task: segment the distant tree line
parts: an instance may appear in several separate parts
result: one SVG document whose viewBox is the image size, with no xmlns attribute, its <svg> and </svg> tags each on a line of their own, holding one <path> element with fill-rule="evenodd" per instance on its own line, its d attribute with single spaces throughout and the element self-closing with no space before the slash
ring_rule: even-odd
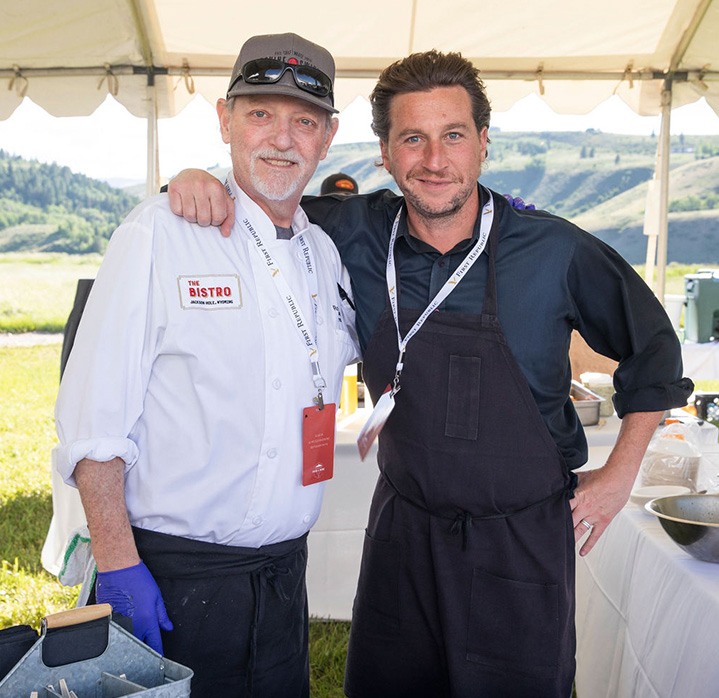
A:
<svg viewBox="0 0 719 698">
<path fill-rule="evenodd" d="M 50 234 L 45 248 L 50 251 L 61 251 L 73 253 L 103 252 L 110 235 L 128 213 L 138 202 L 138 198 L 81 174 L 74 173 L 66 166 L 28 161 L 0 150 L 0 231 L 18 226 L 49 224 L 55 226 L 55 232 Z"/>
<path fill-rule="evenodd" d="M 705 159 L 719 155 L 719 144 L 706 143 L 702 143 L 695 149 L 695 159 Z"/>
<path fill-rule="evenodd" d="M 692 195 L 679 199 L 671 201 L 668 207 L 669 212 L 677 212 L 707 210 L 719 209 L 719 194 L 713 193 L 706 196 L 698 196 Z"/>
</svg>

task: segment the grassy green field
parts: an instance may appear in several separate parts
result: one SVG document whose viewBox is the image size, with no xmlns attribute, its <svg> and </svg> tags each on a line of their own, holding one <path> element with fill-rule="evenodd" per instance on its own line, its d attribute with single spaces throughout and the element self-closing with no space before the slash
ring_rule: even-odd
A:
<svg viewBox="0 0 719 698">
<path fill-rule="evenodd" d="M 0 628 L 24 622 L 37 627 L 43 615 L 72 607 L 77 596 L 77 590 L 61 587 L 55 578 L 41 569 L 40 554 L 52 513 L 49 461 L 51 450 L 56 440 L 52 412 L 59 379 L 60 344 L 41 346 L 9 348 L 0 346 L 0 391 L 3 407 L 0 411 L 0 563 Z"/>
<path fill-rule="evenodd" d="M 62 332 L 72 306 L 78 278 L 95 278 L 101 260 L 100 255 L 34 254 L 23 254 L 5 253 L 0 256 L 0 332 Z"/>
</svg>

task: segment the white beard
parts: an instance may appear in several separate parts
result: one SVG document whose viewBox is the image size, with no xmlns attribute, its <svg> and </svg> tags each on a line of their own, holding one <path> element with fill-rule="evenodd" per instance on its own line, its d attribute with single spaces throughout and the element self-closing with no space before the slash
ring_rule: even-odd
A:
<svg viewBox="0 0 719 698">
<path fill-rule="evenodd" d="M 271 149 L 256 150 L 251 154 L 250 167 L 250 174 L 252 185 L 261 196 L 270 201 L 284 201 L 291 197 L 303 184 L 303 179 L 305 172 L 305 160 L 298 154 L 291 150 L 283 152 Z M 288 168 L 286 173 L 279 171 L 271 175 L 262 177 L 258 171 L 258 162 L 262 159 L 292 160 L 296 165 Z"/>
</svg>

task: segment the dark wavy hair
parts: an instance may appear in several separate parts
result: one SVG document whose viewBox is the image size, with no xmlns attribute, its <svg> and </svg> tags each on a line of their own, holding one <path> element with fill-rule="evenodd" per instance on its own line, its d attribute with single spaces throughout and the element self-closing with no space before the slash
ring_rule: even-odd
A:
<svg viewBox="0 0 719 698">
<path fill-rule="evenodd" d="M 442 53 L 434 50 L 415 53 L 397 61 L 383 70 L 370 96 L 373 122 L 372 127 L 374 132 L 382 141 L 387 142 L 390 128 L 390 108 L 392 99 L 399 94 L 428 91 L 438 87 L 462 86 L 466 89 L 471 100 L 473 117 L 478 133 L 485 127 L 489 127 L 491 110 L 483 82 L 479 76 L 479 71 L 472 63 L 457 52 Z"/>
</svg>

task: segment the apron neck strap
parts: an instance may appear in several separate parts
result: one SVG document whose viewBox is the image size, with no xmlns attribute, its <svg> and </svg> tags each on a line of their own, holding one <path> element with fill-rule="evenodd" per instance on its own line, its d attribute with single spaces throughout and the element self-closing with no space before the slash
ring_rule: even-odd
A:
<svg viewBox="0 0 719 698">
<path fill-rule="evenodd" d="M 497 210 L 495 210 L 491 231 L 489 236 L 486 250 L 488 258 L 488 271 L 482 310 L 482 315 L 497 316 L 497 294 L 495 264 L 496 252 L 498 244 L 499 230 Z"/>
</svg>

